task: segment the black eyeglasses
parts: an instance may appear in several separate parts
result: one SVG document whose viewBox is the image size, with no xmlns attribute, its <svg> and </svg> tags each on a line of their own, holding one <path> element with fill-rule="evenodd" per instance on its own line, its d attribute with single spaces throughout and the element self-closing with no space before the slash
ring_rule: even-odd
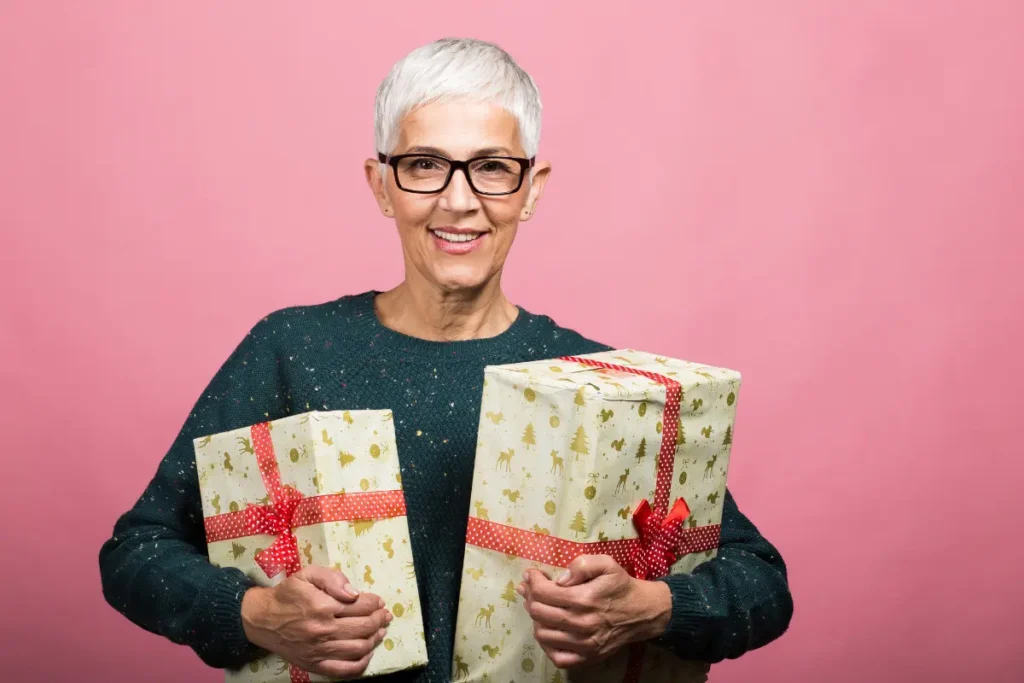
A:
<svg viewBox="0 0 1024 683">
<path fill-rule="evenodd" d="M 428 194 L 441 192 L 447 187 L 456 170 L 462 169 L 470 186 L 475 193 L 492 196 L 513 194 L 520 189 L 527 171 L 535 165 L 535 157 L 529 159 L 504 156 L 489 156 L 475 157 L 464 161 L 452 160 L 440 156 L 425 154 L 408 154 L 389 156 L 379 152 L 378 160 L 394 168 L 396 183 L 401 190 L 414 193 Z"/>
</svg>

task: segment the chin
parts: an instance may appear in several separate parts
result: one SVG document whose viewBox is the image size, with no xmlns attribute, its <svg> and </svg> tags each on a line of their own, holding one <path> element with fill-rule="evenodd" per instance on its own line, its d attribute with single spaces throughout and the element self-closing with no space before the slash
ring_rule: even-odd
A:
<svg viewBox="0 0 1024 683">
<path fill-rule="evenodd" d="M 434 277 L 436 283 L 445 291 L 475 290 L 485 285 L 488 279 L 488 273 L 478 268 L 464 267 L 446 268 L 439 270 L 435 270 Z"/>
</svg>

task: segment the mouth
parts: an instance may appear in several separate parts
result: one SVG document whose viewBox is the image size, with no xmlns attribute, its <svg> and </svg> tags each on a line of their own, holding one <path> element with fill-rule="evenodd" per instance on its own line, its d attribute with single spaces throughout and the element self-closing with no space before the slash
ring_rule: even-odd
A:
<svg viewBox="0 0 1024 683">
<path fill-rule="evenodd" d="M 487 233 L 479 230 L 446 226 L 429 230 L 434 238 L 435 245 L 444 252 L 450 254 L 464 254 L 475 250 L 480 244 Z"/>
</svg>

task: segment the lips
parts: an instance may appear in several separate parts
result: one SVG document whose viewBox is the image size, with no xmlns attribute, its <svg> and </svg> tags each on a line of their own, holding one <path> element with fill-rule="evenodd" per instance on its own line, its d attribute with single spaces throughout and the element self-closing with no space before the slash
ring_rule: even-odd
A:
<svg viewBox="0 0 1024 683">
<path fill-rule="evenodd" d="M 430 230 L 435 244 L 444 253 L 455 255 L 467 254 L 477 249 L 487 234 L 486 232 L 470 228 L 458 228 L 451 226 L 444 226 Z"/>
</svg>

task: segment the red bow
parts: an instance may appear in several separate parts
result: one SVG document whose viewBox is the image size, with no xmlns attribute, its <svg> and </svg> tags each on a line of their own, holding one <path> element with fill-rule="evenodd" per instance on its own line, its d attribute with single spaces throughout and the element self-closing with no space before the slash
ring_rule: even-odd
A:
<svg viewBox="0 0 1024 683">
<path fill-rule="evenodd" d="M 245 522 L 246 532 L 250 534 L 263 534 L 277 536 L 270 547 L 257 553 L 254 557 L 257 564 L 261 567 L 268 577 L 272 577 L 283 570 L 288 576 L 301 569 L 297 538 L 292 529 L 297 526 L 296 513 L 303 494 L 291 486 L 284 486 L 269 492 L 273 502 L 268 505 L 249 504 L 245 510 Z"/>
<path fill-rule="evenodd" d="M 639 579 L 658 578 L 667 576 L 672 565 L 681 555 L 679 542 L 684 521 L 689 516 L 690 511 L 684 499 L 679 497 L 667 516 L 653 509 L 646 499 L 641 501 L 633 515 L 633 522 L 639 534 L 640 545 L 631 556 L 632 575 Z"/>
</svg>

